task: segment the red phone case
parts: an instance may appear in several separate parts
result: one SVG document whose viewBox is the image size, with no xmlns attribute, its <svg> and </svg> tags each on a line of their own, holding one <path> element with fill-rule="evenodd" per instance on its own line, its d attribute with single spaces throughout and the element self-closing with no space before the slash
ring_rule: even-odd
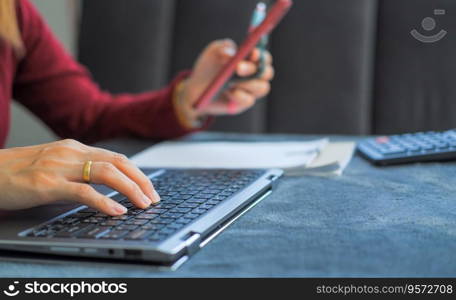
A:
<svg viewBox="0 0 456 300">
<path fill-rule="evenodd" d="M 266 18 L 257 28 L 250 33 L 235 55 L 223 68 L 213 80 L 202 94 L 196 103 L 195 107 L 199 110 L 205 107 L 210 103 L 212 99 L 222 88 L 225 84 L 233 75 L 238 64 L 250 54 L 263 36 L 269 34 L 279 23 L 288 12 L 293 3 L 292 0 L 277 0 L 275 4 L 271 7 Z"/>
</svg>

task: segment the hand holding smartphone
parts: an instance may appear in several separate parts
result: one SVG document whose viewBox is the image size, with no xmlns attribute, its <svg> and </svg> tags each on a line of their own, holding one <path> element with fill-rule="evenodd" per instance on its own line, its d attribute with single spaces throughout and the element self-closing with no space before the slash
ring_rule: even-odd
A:
<svg viewBox="0 0 456 300">
<path fill-rule="evenodd" d="M 277 0 L 274 5 L 273 5 L 260 25 L 251 27 L 249 35 L 241 46 L 236 54 L 221 70 L 204 91 L 196 103 L 195 108 L 198 110 L 205 108 L 230 79 L 233 75 L 238 64 L 243 60 L 260 44 L 265 42 L 266 36 L 272 32 L 272 31 L 279 23 L 288 12 L 292 5 L 292 0 Z"/>
</svg>

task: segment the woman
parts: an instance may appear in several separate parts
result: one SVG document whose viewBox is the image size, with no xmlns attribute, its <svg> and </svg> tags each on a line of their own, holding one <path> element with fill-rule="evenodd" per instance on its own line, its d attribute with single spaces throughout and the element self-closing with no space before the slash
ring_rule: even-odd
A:
<svg viewBox="0 0 456 300">
<path fill-rule="evenodd" d="M 39 117 L 60 136 L 68 139 L 48 144 L 20 148 L 0 150 L 0 209 L 12 210 L 28 208 L 63 199 L 74 200 L 113 216 L 120 215 L 126 212 L 126 208 L 97 192 L 88 183 L 105 184 L 125 195 L 139 208 L 144 208 L 161 200 L 149 179 L 123 155 L 85 145 L 77 141 L 92 143 L 102 139 L 124 136 L 136 136 L 146 138 L 175 138 L 204 128 L 212 116 L 243 112 L 253 106 L 256 100 L 268 94 L 274 71 L 268 54 L 268 65 L 261 79 L 253 80 L 235 84 L 201 113 L 192 108 L 197 98 L 218 71 L 236 51 L 234 42 L 227 40 L 212 42 L 201 54 L 191 73 L 182 73 L 167 87 L 162 90 L 139 94 L 114 95 L 101 91 L 91 80 L 86 70 L 78 64 L 64 51 L 34 7 L 26 0 L 0 0 L 0 148 L 4 145 L 9 125 L 9 113 L 10 99 L 14 98 Z M 254 51 L 249 59 L 240 63 L 237 69 L 238 76 L 249 76 L 256 73 L 256 64 L 260 53 Z"/>
</svg>

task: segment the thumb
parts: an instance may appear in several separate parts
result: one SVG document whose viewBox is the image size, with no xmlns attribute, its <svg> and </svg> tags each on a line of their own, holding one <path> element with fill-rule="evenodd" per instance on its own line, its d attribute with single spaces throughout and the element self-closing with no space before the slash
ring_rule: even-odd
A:
<svg viewBox="0 0 456 300">
<path fill-rule="evenodd" d="M 192 77 L 195 84 L 203 84 L 207 85 L 217 74 L 226 63 L 236 54 L 237 48 L 235 42 L 230 39 L 223 39 L 225 40 L 220 40 L 210 43 L 202 53 L 198 59 L 193 69 Z"/>
<path fill-rule="evenodd" d="M 202 53 L 200 57 L 197 62 L 197 64 L 203 64 L 206 62 L 211 62 L 217 64 L 224 64 L 231 58 L 236 54 L 237 48 L 236 44 L 233 40 L 229 39 L 225 39 L 219 40 L 210 43 Z"/>
<path fill-rule="evenodd" d="M 188 79 L 184 93 L 187 104 L 191 106 L 196 102 L 198 98 L 204 91 L 210 83 L 227 62 L 236 54 L 237 47 L 234 41 L 229 39 L 222 40 L 218 40 L 211 43 L 205 48 L 197 60 L 195 64 L 191 75 Z"/>
</svg>

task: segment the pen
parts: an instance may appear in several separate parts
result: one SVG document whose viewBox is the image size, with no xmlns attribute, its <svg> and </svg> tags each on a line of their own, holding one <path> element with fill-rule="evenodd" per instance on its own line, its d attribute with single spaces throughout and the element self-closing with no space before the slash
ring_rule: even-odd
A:
<svg viewBox="0 0 456 300">
<path fill-rule="evenodd" d="M 267 7 L 265 3 L 261 2 L 259 2 L 256 7 L 252 16 L 250 28 L 250 31 L 252 31 L 261 24 L 264 20 L 266 16 L 266 9 Z"/>
<path fill-rule="evenodd" d="M 259 2 L 256 7 L 253 14 L 249 31 L 251 32 L 256 28 L 263 22 L 266 17 L 267 13 L 267 6 L 264 2 Z M 259 48 L 264 52 L 267 46 L 268 42 L 268 37 L 266 34 L 260 41 L 257 46 L 257 48 Z"/>
<path fill-rule="evenodd" d="M 258 63 L 258 71 L 254 75 L 247 77 L 241 78 L 237 76 L 234 76 L 234 80 L 238 82 L 241 81 L 245 81 L 258 78 L 262 75 L 265 69 L 265 52 L 267 47 L 268 41 L 268 36 L 266 35 L 261 38 L 256 46 L 256 48 L 260 50 L 260 55 Z M 249 33 L 252 33 L 257 27 L 261 25 L 265 19 L 267 15 L 267 6 L 264 2 L 259 2 L 256 6 L 252 15 L 249 29 Z M 233 114 L 236 112 L 237 104 L 231 100 L 228 104 L 228 113 Z M 229 86 L 228 82 L 225 86 Z"/>
<path fill-rule="evenodd" d="M 265 56 L 269 38 L 268 39 L 268 35 L 264 35 L 260 40 L 256 48 L 260 49 L 260 56 L 258 64 L 258 72 L 249 78 L 246 78 L 247 80 L 256 78 L 261 77 L 265 69 L 266 65 Z M 251 22 L 250 31 L 251 32 L 261 25 L 265 19 L 267 15 L 267 6 L 264 2 L 259 2 L 256 7 L 253 14 Z"/>
</svg>

